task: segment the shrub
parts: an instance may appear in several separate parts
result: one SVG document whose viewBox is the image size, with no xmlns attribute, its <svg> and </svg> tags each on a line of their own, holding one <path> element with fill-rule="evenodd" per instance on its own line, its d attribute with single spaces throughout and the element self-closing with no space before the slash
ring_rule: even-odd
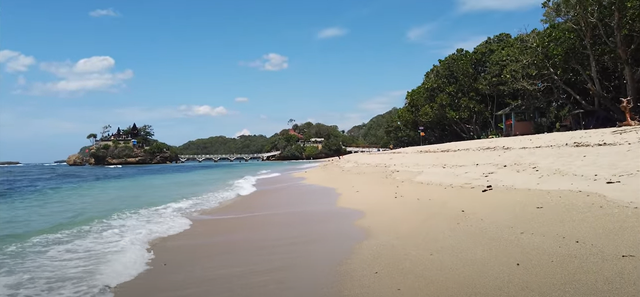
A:
<svg viewBox="0 0 640 297">
<path fill-rule="evenodd" d="M 307 146 L 304 148 L 304 152 L 305 158 L 315 158 L 319 151 L 319 149 L 315 146 Z"/>
<path fill-rule="evenodd" d="M 94 150 L 90 152 L 90 157 L 94 159 L 95 164 L 99 165 L 104 164 L 106 159 L 107 159 L 108 155 L 107 151 L 105 150 L 97 149 L 99 150 Z"/>
<path fill-rule="evenodd" d="M 130 146 L 120 146 L 113 152 L 112 157 L 115 158 L 128 158 L 133 156 L 133 152 L 134 152 L 133 148 Z"/>
</svg>

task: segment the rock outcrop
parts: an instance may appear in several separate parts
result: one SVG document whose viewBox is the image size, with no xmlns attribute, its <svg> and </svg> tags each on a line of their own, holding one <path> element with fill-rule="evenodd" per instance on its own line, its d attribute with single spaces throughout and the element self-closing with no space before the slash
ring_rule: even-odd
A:
<svg viewBox="0 0 640 297">
<path fill-rule="evenodd" d="M 84 157 L 79 154 L 70 155 L 66 162 L 69 166 L 98 165 L 119 165 L 154 164 L 166 164 L 178 161 L 177 153 L 172 153 L 167 150 L 153 150 L 141 148 L 134 148 L 130 146 L 124 146 L 110 147 L 92 147 L 87 149 L 88 156 Z"/>
<path fill-rule="evenodd" d="M 72 154 L 74 155 L 70 155 L 66 160 L 66 164 L 67 164 L 70 166 L 84 166 L 88 163 L 85 157 L 82 156 L 78 154 Z"/>
</svg>

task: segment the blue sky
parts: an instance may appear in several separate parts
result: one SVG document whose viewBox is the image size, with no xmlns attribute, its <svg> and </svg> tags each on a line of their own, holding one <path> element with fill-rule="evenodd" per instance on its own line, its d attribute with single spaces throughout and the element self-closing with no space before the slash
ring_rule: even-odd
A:
<svg viewBox="0 0 640 297">
<path fill-rule="evenodd" d="M 402 106 L 405 92 L 417 86 L 432 65 L 459 47 L 470 50 L 488 36 L 504 32 L 513 33 L 539 26 L 541 0 L 458 0 L 422 1 L 417 0 L 233 1 L 121 1 L 113 0 L 51 1 L 5 0 L 0 5 L 0 160 L 15 160 L 23 162 L 47 162 L 64 158 L 89 143 L 85 137 L 106 124 L 124 127 L 132 123 L 153 125 L 158 139 L 177 146 L 189 140 L 217 135 L 233 137 L 239 133 L 264 134 L 269 136 L 285 127 L 288 120 L 321 122 L 347 129 L 395 106 Z"/>
</svg>

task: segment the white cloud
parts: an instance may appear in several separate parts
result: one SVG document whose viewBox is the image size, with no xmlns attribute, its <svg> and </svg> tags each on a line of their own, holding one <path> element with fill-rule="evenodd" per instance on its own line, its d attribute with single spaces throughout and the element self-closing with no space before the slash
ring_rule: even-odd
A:
<svg viewBox="0 0 640 297">
<path fill-rule="evenodd" d="M 263 58 L 250 62 L 242 62 L 239 64 L 262 69 L 260 70 L 275 71 L 283 70 L 288 68 L 288 57 L 284 56 L 274 53 L 269 53 L 261 57 Z"/>
<path fill-rule="evenodd" d="M 448 55 L 449 54 L 453 53 L 459 48 L 465 49 L 466 50 L 471 51 L 478 45 L 484 41 L 489 37 L 486 36 L 476 36 L 465 40 L 457 42 L 454 42 L 452 46 L 447 48 L 443 50 L 443 53 Z"/>
<path fill-rule="evenodd" d="M 35 57 L 31 56 L 26 56 L 20 52 L 8 50 L 2 50 L 0 53 L 0 63 L 5 63 L 5 70 L 8 72 L 23 72 L 27 71 L 30 66 L 36 63 Z"/>
<path fill-rule="evenodd" d="M 209 116 L 213 117 L 217 116 L 226 115 L 229 111 L 222 106 L 217 107 L 213 107 L 208 105 L 190 105 L 192 106 L 183 105 L 178 108 L 179 112 L 186 116 Z"/>
<path fill-rule="evenodd" d="M 427 24 L 420 26 L 414 27 L 410 29 L 406 32 L 406 36 L 409 41 L 419 41 L 425 39 L 427 34 L 431 32 L 434 29 L 435 25 L 433 24 Z"/>
<path fill-rule="evenodd" d="M 120 13 L 119 13 L 111 8 L 107 8 L 109 9 L 97 9 L 93 11 L 89 12 L 89 15 L 93 17 L 99 17 L 106 16 L 115 17 L 120 16 Z"/>
<path fill-rule="evenodd" d="M 363 110 L 378 113 L 385 112 L 395 106 L 401 105 L 402 101 L 406 95 L 406 91 L 391 91 L 393 92 L 388 92 L 365 101 L 360 103 L 358 107 Z"/>
<path fill-rule="evenodd" d="M 238 97 L 234 99 L 236 103 L 237 102 L 248 102 L 249 100 L 248 98 L 244 97 Z"/>
<path fill-rule="evenodd" d="M 32 85 L 29 93 L 36 95 L 56 94 L 61 96 L 70 95 L 75 95 L 90 91 L 117 91 L 117 89 L 124 86 L 125 81 L 134 77 L 133 70 L 127 69 L 121 72 L 113 72 L 111 71 L 115 64 L 115 60 L 108 56 L 96 56 L 88 58 L 82 59 L 75 63 L 69 62 L 45 62 L 40 64 L 41 70 L 51 73 L 59 79 L 51 82 L 37 82 Z"/>
<path fill-rule="evenodd" d="M 108 111 L 110 119 L 118 119 L 124 121 L 156 121 L 170 119 L 205 117 L 215 117 L 222 116 L 232 113 L 222 106 L 214 107 L 207 105 L 183 105 L 181 106 L 165 106 L 151 107 L 129 106 Z"/>
<path fill-rule="evenodd" d="M 531 8 L 536 6 L 540 6 L 541 0 L 457 0 L 458 7 L 462 12 L 495 10 L 500 11 L 508 11 L 524 9 Z"/>
<path fill-rule="evenodd" d="M 331 28 L 326 28 L 318 32 L 317 37 L 319 39 L 324 39 L 342 36 L 346 35 L 348 32 L 348 30 L 340 27 L 329 27 Z"/>
<path fill-rule="evenodd" d="M 235 137 L 238 137 L 244 135 L 251 135 L 250 131 L 249 130 L 245 128 L 246 129 L 244 129 L 240 131 L 235 134 Z"/>
</svg>

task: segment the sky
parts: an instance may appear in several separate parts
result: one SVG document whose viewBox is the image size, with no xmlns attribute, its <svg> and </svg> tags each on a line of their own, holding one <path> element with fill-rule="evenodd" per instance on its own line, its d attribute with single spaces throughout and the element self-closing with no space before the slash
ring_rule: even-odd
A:
<svg viewBox="0 0 640 297">
<path fill-rule="evenodd" d="M 303 1 L 295 0 L 182 1 L 68 0 L 60 1 L 7 0 L 0 2 L 0 161 L 47 162 L 65 158 L 90 142 L 85 137 L 90 133 L 100 133 L 102 125 L 110 124 L 113 128 L 149 124 L 154 127 L 157 139 L 175 146 L 190 140 L 218 135 L 263 134 L 269 136 L 287 127 L 287 120 L 322 122 L 347 130 L 395 106 L 402 107 L 406 92 L 420 84 L 426 71 L 457 48 L 472 49 L 489 36 L 505 32 L 514 34 L 540 26 L 542 0 L 343 0 Z"/>
</svg>

